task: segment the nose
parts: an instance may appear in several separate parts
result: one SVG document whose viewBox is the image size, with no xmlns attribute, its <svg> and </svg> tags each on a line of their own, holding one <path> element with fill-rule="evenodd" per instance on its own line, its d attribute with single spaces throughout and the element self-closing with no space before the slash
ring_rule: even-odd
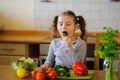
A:
<svg viewBox="0 0 120 80">
<path fill-rule="evenodd" d="M 63 29 L 66 29 L 66 25 L 64 23 L 62 26 Z"/>
</svg>

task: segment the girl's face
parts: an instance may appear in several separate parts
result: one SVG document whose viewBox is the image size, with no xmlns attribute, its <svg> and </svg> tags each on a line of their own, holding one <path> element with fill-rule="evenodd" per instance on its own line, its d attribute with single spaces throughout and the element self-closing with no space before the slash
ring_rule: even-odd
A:
<svg viewBox="0 0 120 80">
<path fill-rule="evenodd" d="M 59 16 L 58 17 L 57 28 L 60 35 L 62 36 L 62 32 L 65 31 L 69 34 L 66 36 L 72 37 L 75 30 L 76 30 L 77 26 L 74 21 L 74 18 L 68 15 L 61 15 Z"/>
</svg>

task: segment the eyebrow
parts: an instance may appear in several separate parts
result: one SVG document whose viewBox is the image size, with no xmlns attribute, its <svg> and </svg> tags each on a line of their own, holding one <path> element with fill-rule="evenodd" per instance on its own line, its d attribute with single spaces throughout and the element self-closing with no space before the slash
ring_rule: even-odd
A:
<svg viewBox="0 0 120 80">
<path fill-rule="evenodd" d="M 64 22 L 67 23 L 72 23 L 70 21 L 66 21 L 68 22 Z M 63 23 L 63 21 L 59 21 L 58 23 Z"/>
</svg>

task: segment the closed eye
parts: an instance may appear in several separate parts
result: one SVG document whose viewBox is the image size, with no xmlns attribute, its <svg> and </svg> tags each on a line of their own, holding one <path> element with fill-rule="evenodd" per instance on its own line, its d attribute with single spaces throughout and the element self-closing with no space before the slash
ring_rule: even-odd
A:
<svg viewBox="0 0 120 80">
<path fill-rule="evenodd" d="M 58 23 L 59 26 L 62 26 L 64 24 L 62 23 Z"/>
<path fill-rule="evenodd" d="M 70 23 L 66 23 L 66 26 L 70 26 L 72 24 Z"/>
</svg>

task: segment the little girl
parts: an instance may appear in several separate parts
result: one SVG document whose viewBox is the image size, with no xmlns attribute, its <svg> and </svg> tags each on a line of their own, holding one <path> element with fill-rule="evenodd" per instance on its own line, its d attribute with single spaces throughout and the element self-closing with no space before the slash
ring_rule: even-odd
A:
<svg viewBox="0 0 120 80">
<path fill-rule="evenodd" d="M 64 66 L 68 68 L 72 68 L 72 66 L 76 61 L 80 61 L 84 63 L 86 55 L 86 42 L 84 40 L 85 32 L 85 28 L 86 24 L 84 18 L 81 16 L 76 16 L 72 11 L 68 10 L 69 11 L 66 11 L 55 17 L 53 23 L 52 28 L 54 37 L 57 37 L 59 38 L 57 38 L 53 39 L 50 45 L 47 58 L 45 62 L 41 67 L 41 69 L 47 69 L 47 68 L 55 65 L 59 65 Z M 76 37 L 74 33 L 75 33 L 75 31 L 79 28 L 81 32 L 81 33 L 80 37 Z M 66 36 L 62 35 L 65 34 Z M 61 36 L 59 37 L 58 36 Z"/>
</svg>

